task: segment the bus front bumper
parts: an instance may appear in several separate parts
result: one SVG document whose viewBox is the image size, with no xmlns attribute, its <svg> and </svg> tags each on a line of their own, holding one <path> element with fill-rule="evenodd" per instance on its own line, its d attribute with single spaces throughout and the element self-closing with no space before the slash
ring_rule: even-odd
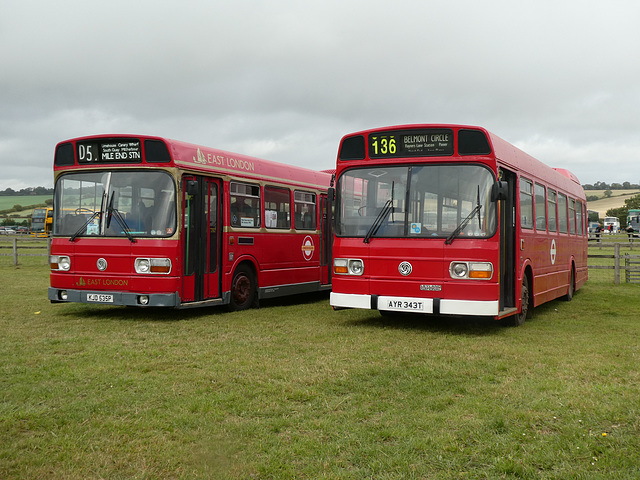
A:
<svg viewBox="0 0 640 480">
<path fill-rule="evenodd" d="M 403 312 L 422 313 L 426 314 L 445 315 L 488 316 L 495 317 L 499 316 L 499 301 L 458 300 L 452 299 L 401 297 L 355 294 L 345 294 L 332 292 L 330 296 L 330 304 L 335 308 L 353 308 Z"/>
<path fill-rule="evenodd" d="M 180 305 L 180 299 L 177 292 L 169 294 L 154 294 L 127 292 L 94 292 L 83 290 L 62 289 L 50 287 L 48 289 L 48 299 L 53 303 L 78 303 L 99 304 L 125 306 L 152 307 L 175 307 Z"/>
</svg>

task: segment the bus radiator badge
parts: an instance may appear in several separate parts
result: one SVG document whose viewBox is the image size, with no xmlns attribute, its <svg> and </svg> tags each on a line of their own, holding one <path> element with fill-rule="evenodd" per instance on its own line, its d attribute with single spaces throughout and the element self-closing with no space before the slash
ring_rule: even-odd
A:
<svg viewBox="0 0 640 480">
<path fill-rule="evenodd" d="M 398 268 L 399 272 L 401 275 L 406 276 L 410 275 L 412 271 L 412 266 L 409 262 L 403 261 L 405 262 L 400 263 Z"/>
<path fill-rule="evenodd" d="M 102 271 L 106 270 L 107 266 L 107 262 L 104 258 L 100 258 L 97 262 L 97 266 L 98 270 Z"/>
</svg>

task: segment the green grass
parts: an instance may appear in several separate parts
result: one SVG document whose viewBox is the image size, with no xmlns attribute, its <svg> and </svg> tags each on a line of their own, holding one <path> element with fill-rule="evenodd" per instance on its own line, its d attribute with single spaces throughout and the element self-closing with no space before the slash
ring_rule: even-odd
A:
<svg viewBox="0 0 640 480">
<path fill-rule="evenodd" d="M 628 479 L 640 477 L 640 409 L 638 285 L 615 285 L 600 272 L 569 302 L 555 301 L 535 309 L 533 319 L 520 328 L 507 328 L 490 321 L 415 318 L 384 319 L 373 311 L 331 311 L 326 295 L 305 296 L 299 304 L 291 300 L 264 302 L 262 309 L 228 314 L 216 309 L 182 311 L 133 309 L 82 305 L 50 305 L 46 299 L 47 271 L 37 256 L 18 267 L 0 265 L 2 301 L 0 352 L 0 478 L 99 479 L 223 478 L 236 479 L 327 478 L 336 479 Z"/>
</svg>

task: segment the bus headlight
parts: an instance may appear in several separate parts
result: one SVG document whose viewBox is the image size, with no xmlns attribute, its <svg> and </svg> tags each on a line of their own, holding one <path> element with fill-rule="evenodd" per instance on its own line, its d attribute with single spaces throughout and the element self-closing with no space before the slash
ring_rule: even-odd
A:
<svg viewBox="0 0 640 480">
<path fill-rule="evenodd" d="M 172 265 L 170 259 L 166 258 L 136 258 L 134 264 L 135 269 L 136 273 L 141 274 L 170 274 Z"/>
<path fill-rule="evenodd" d="M 135 260 L 135 271 L 142 274 L 149 273 L 150 267 L 150 260 L 145 258 L 140 259 L 140 258 Z"/>
<path fill-rule="evenodd" d="M 364 271 L 364 266 L 362 260 L 358 259 L 350 259 L 348 265 L 349 273 L 352 275 L 362 275 Z"/>
<path fill-rule="evenodd" d="M 450 269 L 450 273 L 452 278 L 467 278 L 468 271 L 468 267 L 466 263 L 452 263 Z"/>
<path fill-rule="evenodd" d="M 450 277 L 456 279 L 479 279 L 488 280 L 492 278 L 493 272 L 493 265 L 489 262 L 451 262 L 450 267 Z"/>
<path fill-rule="evenodd" d="M 333 265 L 333 273 L 340 275 L 354 275 L 359 276 L 363 275 L 364 269 L 364 264 L 362 260 L 358 259 L 349 259 L 335 258 Z"/>
<path fill-rule="evenodd" d="M 50 269 L 56 271 L 69 271 L 71 267 L 70 257 L 66 256 L 58 255 L 50 255 L 50 259 L 49 261 L 50 265 Z"/>
</svg>

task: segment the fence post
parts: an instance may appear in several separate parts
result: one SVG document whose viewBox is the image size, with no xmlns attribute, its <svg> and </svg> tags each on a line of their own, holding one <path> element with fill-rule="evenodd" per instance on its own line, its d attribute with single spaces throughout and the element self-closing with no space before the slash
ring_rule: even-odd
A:
<svg viewBox="0 0 640 480">
<path fill-rule="evenodd" d="M 615 250 L 614 256 L 615 268 L 614 266 L 615 271 L 614 284 L 619 285 L 620 283 L 620 245 L 621 244 L 617 243 L 614 246 L 614 252 Z"/>
<path fill-rule="evenodd" d="M 13 240 L 13 262 L 14 266 L 17 266 L 18 264 L 17 242 L 17 238 L 14 237 Z"/>
</svg>

